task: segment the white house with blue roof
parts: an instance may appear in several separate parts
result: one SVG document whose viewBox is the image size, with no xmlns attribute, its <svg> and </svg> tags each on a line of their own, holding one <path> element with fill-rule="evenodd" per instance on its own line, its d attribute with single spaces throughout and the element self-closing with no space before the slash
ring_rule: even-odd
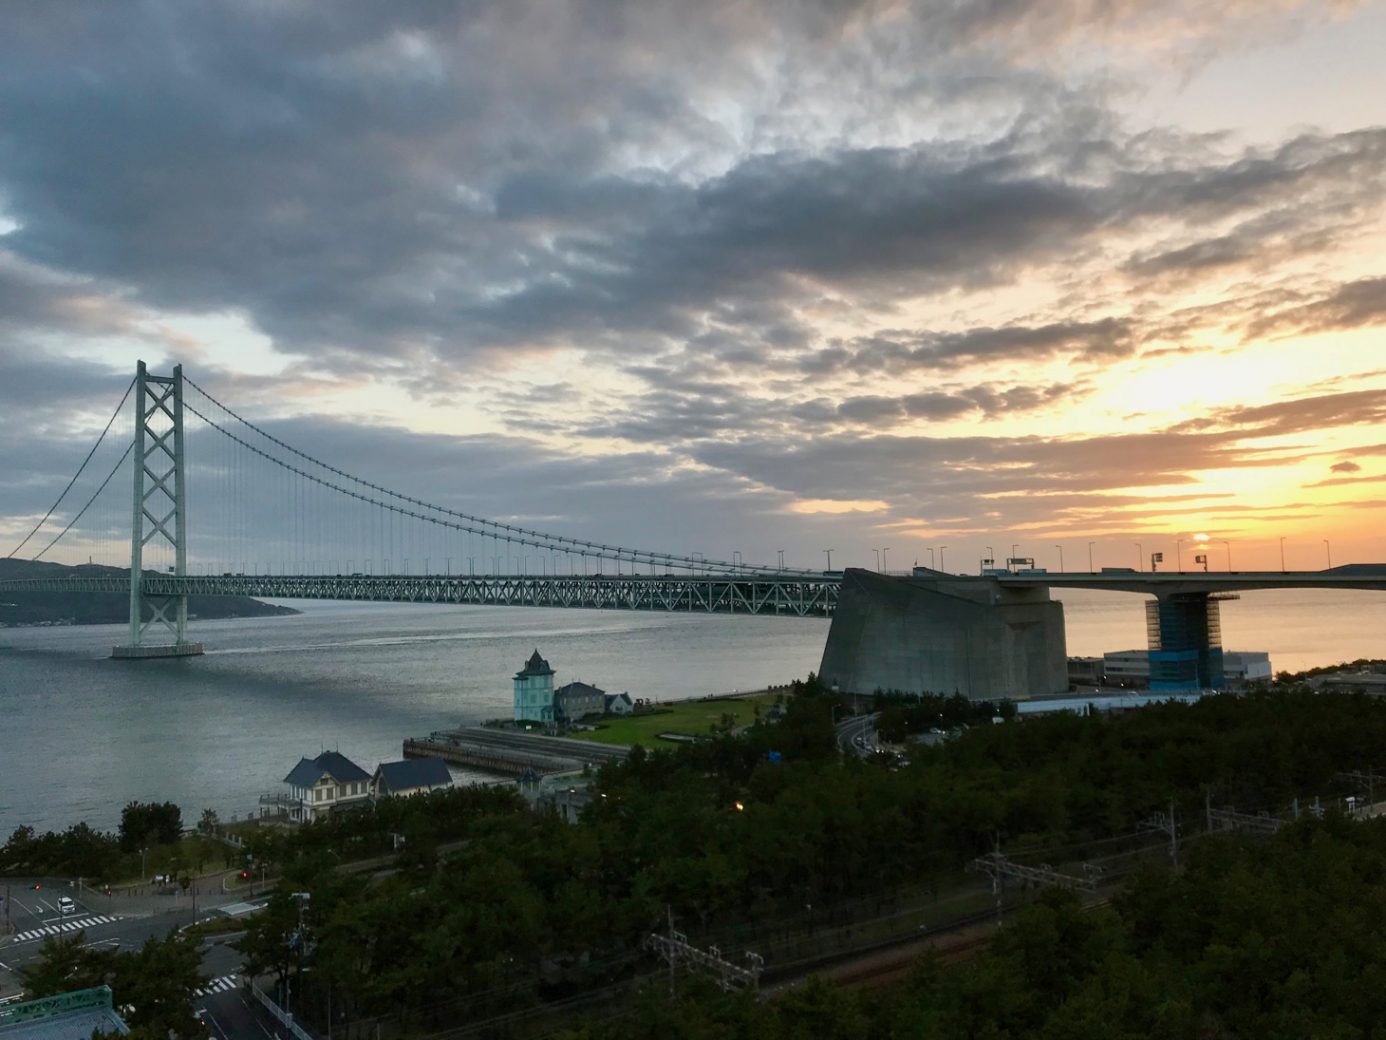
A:
<svg viewBox="0 0 1386 1040">
<path fill-rule="evenodd" d="M 292 822 L 309 822 L 335 810 L 364 805 L 372 795 L 372 776 L 336 750 L 323 753 L 313 759 L 303 758 L 284 779 L 290 790 L 290 796 L 278 800 L 277 804 L 286 810 Z"/>
</svg>

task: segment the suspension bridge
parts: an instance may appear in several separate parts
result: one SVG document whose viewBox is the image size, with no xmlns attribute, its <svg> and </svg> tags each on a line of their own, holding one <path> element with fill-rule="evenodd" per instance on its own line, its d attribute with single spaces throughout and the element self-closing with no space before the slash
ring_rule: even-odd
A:
<svg viewBox="0 0 1386 1040">
<path fill-rule="evenodd" d="M 187 597 L 196 594 L 288 599 L 324 599 L 825 617 L 833 614 L 841 578 L 821 572 L 717 559 L 599 543 L 480 517 L 400 492 L 295 447 L 212 395 L 176 366 L 169 375 L 152 374 L 142 361 L 114 412 L 67 486 L 10 556 L 80 565 L 36 577 L 0 579 L 0 592 L 115 592 L 129 595 L 129 638 L 112 655 L 129 659 L 200 654 L 202 645 L 189 639 Z"/>
<path fill-rule="evenodd" d="M 1386 565 L 1355 564 L 1314 572 L 1200 572 L 1149 573 L 1111 567 L 1097 573 L 1021 571 L 971 577 L 918 568 L 908 577 L 798 569 L 732 560 L 606 544 L 489 519 L 394 490 L 289 444 L 284 424 L 274 433 L 222 402 L 175 366 L 170 375 L 151 374 L 142 361 L 114 412 L 66 487 L 9 557 L 76 564 L 27 577 L 0 577 L 0 594 L 47 591 L 128 594 L 129 636 L 112 654 L 126 659 L 200 654 L 201 646 L 187 637 L 189 595 L 410 602 L 833 618 L 819 674 L 847 690 L 956 690 L 980 698 L 1066 691 L 1063 605 L 1049 597 L 1051 587 L 1106 589 L 1149 596 L 1152 682 L 1168 689 L 1218 687 L 1223 679 L 1217 601 L 1241 590 L 1274 588 L 1386 590 Z"/>
</svg>

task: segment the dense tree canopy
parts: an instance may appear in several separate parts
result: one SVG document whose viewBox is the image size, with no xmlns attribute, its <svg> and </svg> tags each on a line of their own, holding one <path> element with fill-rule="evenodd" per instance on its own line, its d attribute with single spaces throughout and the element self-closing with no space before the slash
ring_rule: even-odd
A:
<svg viewBox="0 0 1386 1040">
<path fill-rule="evenodd" d="M 82 931 L 46 940 L 39 959 L 19 969 L 28 1000 L 105 984 L 112 988 L 114 1003 L 138 1040 L 166 1040 L 170 1037 L 189 1037 L 197 1035 L 197 1025 L 192 1016 L 194 991 L 206 982 L 200 972 L 201 952 L 196 938 L 180 935 L 149 939 L 140 949 L 128 952 L 86 946 Z"/>
<path fill-rule="evenodd" d="M 578 826 L 524 808 L 511 792 L 472 789 L 384 804 L 369 812 L 334 818 L 262 844 L 258 853 L 283 865 L 287 890 L 310 892 L 305 935 L 297 938 L 297 908 L 283 902 L 257 922 L 244 947 L 255 967 L 294 974 L 300 963 L 281 952 L 300 939 L 314 968 L 304 980 L 306 1010 L 321 1007 L 330 984 L 338 1013 L 351 1020 L 384 1013 L 415 1014 L 450 1001 L 476 1013 L 496 993 L 506 1005 L 580 992 L 650 968 L 639 944 L 672 910 L 682 927 L 710 938 L 772 927 L 930 880 L 978 887 L 961 869 L 1000 838 L 1008 850 L 1103 842 L 1136 830 L 1141 819 L 1173 802 L 1188 831 L 1201 816 L 1205 796 L 1250 810 L 1287 804 L 1293 796 L 1332 792 L 1336 771 L 1367 766 L 1386 739 L 1386 705 L 1362 697 L 1256 696 L 1162 705 L 1121 715 L 1055 716 L 980 725 L 939 746 L 919 749 L 905 768 L 838 755 L 831 725 L 835 698 L 809 689 L 792 700 L 782 723 L 756 725 L 748 733 L 657 754 L 639 751 L 596 775 L 590 804 Z M 389 870 L 351 874 L 337 870 L 338 856 L 389 852 L 392 834 L 404 834 L 409 852 Z M 1054 908 L 1055 928 L 1091 930 L 1108 919 Z M 800 1010 L 806 1023 L 819 1014 L 810 1001 Z"/>
<path fill-rule="evenodd" d="M 1052 890 L 999 931 L 974 960 L 954 967 L 926 958 L 899 987 L 857 993 L 814 981 L 771 1003 L 725 994 L 693 979 L 671 998 L 662 986 L 650 987 L 618 1022 L 571 1029 L 565 1040 L 628 1040 L 656 1036 L 717 1040 L 754 1037 L 763 1040 L 973 1040 L 1145 1040 L 1152 1037 L 1198 1040 L 1379 1036 L 1386 1006 L 1386 821 L 1356 822 L 1335 815 L 1324 821 L 1306 821 L 1269 840 L 1226 836 L 1198 841 L 1181 873 L 1152 868 L 1138 876 L 1110 906 L 1086 908 L 1072 895 Z"/>
</svg>

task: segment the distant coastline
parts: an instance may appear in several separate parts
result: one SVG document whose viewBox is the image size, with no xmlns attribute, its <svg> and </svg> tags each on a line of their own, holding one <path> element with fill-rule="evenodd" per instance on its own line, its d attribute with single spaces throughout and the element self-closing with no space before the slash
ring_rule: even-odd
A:
<svg viewBox="0 0 1386 1040">
<path fill-rule="evenodd" d="M 63 627 L 122 623 L 129 619 L 129 595 L 116 592 L 13 592 L 0 594 L 0 628 Z M 242 596 L 211 596 L 195 595 L 188 598 L 189 616 L 201 620 L 298 615 L 301 611 Z M 62 565 L 10 559 L 0 560 L 0 579 L 50 578 L 78 571 L 90 573 L 94 570 L 105 573 L 125 575 L 129 572 L 118 568 L 69 567 Z"/>
</svg>

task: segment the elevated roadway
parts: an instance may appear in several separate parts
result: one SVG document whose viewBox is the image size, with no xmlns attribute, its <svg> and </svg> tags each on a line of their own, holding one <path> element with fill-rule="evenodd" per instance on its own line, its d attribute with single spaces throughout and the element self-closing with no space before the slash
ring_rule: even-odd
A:
<svg viewBox="0 0 1386 1040">
<path fill-rule="evenodd" d="M 1054 589 L 1078 588 L 1146 594 L 1156 596 L 1197 593 L 1233 592 L 1272 589 L 1348 589 L 1386 591 L 1386 564 L 1353 564 L 1320 571 L 1209 571 L 1142 572 L 1131 569 L 1107 569 L 1097 572 L 1035 572 L 987 576 L 1007 588 L 1045 587 Z"/>
<path fill-rule="evenodd" d="M 837 575 L 805 576 L 801 574 L 709 575 L 534 576 L 530 575 L 445 576 L 379 575 L 174 575 L 145 571 L 140 583 L 144 596 L 169 598 L 191 595 L 235 595 L 259 598 L 451 603 L 456 604 L 815 617 L 832 617 L 841 581 Z M 130 593 L 129 573 L 115 569 L 78 567 L 42 577 L 0 580 L 0 593 L 69 591 Z"/>
</svg>

